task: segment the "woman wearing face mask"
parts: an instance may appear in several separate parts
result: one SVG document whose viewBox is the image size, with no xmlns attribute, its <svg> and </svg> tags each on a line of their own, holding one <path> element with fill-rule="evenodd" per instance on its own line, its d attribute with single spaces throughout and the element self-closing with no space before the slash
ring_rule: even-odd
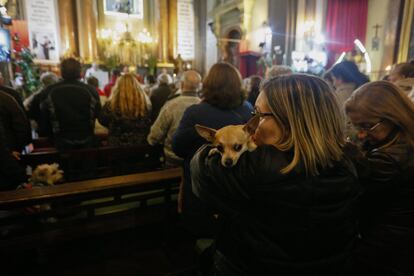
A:
<svg viewBox="0 0 414 276">
<path fill-rule="evenodd" d="M 395 85 L 386 81 L 376 81 L 362 86 L 352 94 L 351 98 L 345 104 L 346 113 L 357 131 L 358 138 L 362 140 L 365 156 L 358 159 L 358 166 L 361 183 L 365 189 L 361 202 L 361 209 L 362 213 L 360 221 L 361 239 L 356 252 L 357 259 L 362 275 L 414 275 L 414 129 L 414 105 L 406 95 Z"/>
<path fill-rule="evenodd" d="M 209 156 L 210 147 L 201 148 L 192 160 L 191 165 L 193 192 L 216 213 L 223 224 L 216 241 L 215 262 L 212 275 L 274 275 L 293 276 L 313 275 L 324 276 L 345 275 L 347 265 L 357 233 L 356 220 L 353 213 L 355 203 L 360 191 L 355 169 L 351 161 L 344 155 L 343 120 L 333 93 L 327 84 L 321 78 L 305 75 L 292 75 L 273 78 L 264 84 L 256 102 L 256 116 L 260 116 L 260 123 L 255 132 L 255 140 L 259 146 L 255 151 L 243 153 L 235 166 L 231 168 L 225 168 L 220 165 L 220 155 Z"/>
</svg>

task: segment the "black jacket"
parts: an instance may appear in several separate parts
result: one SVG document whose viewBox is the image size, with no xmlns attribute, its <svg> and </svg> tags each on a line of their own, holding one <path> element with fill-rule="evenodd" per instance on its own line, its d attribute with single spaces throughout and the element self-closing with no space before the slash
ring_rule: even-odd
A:
<svg viewBox="0 0 414 276">
<path fill-rule="evenodd" d="M 221 166 L 219 154 L 208 157 L 209 147 L 201 148 L 194 157 L 191 164 L 193 191 L 220 216 L 224 224 L 217 238 L 217 249 L 231 266 L 238 267 L 245 275 L 342 275 L 357 235 L 357 229 L 354 209 L 360 190 L 355 169 L 351 161 L 345 158 L 340 162 L 336 162 L 333 168 L 322 170 L 319 176 L 309 177 L 300 169 L 284 175 L 279 171 L 286 166 L 292 158 L 290 153 L 282 152 L 271 146 L 260 146 L 253 152 L 243 154 L 234 168 L 228 169 Z M 233 274 L 240 275 L 240 271 Z"/>
<path fill-rule="evenodd" d="M 10 150 L 7 145 L 4 128 L 2 123 L 0 120 L 0 190 L 13 190 L 19 185 L 26 181 L 26 174 L 24 168 L 18 164 L 17 160 L 12 157 Z"/>
<path fill-rule="evenodd" d="M 39 126 L 42 130 L 42 134 L 54 137 L 56 145 L 60 148 L 72 148 L 87 147 L 93 145 L 95 120 L 99 115 L 101 108 L 99 96 L 94 87 L 88 85 L 76 80 L 64 80 L 49 86 L 41 92 L 39 97 L 40 107 Z"/>
<path fill-rule="evenodd" d="M 25 146 L 31 142 L 31 131 L 29 122 L 26 116 L 24 111 L 13 97 L 1 91 L 0 92 L 0 120 L 3 126 L 4 130 L 4 141 L 5 145 L 11 150 L 19 152 L 23 150 Z"/>
<path fill-rule="evenodd" d="M 398 271 L 399 275 L 414 275 L 414 150 L 408 143 L 398 142 L 386 148 L 369 150 L 364 159 L 359 159 L 358 168 L 364 192 L 361 198 L 361 240 L 358 244 L 356 256 L 363 266 L 373 269 L 372 273 L 383 273 L 391 271 Z"/>
<path fill-rule="evenodd" d="M 167 84 L 160 84 L 158 87 L 151 92 L 150 98 L 152 106 L 152 111 L 151 120 L 154 122 L 158 116 L 159 113 L 162 107 L 170 96 L 171 96 L 172 92 L 170 88 Z"/>
</svg>

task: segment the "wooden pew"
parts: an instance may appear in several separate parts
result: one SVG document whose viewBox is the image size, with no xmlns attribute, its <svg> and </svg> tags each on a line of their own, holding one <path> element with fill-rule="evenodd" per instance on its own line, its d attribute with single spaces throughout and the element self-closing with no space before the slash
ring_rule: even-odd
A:
<svg viewBox="0 0 414 276">
<path fill-rule="evenodd" d="M 66 241 L 92 235 L 98 235 L 146 224 L 165 222 L 167 226 L 176 213 L 176 205 L 174 201 L 182 175 L 181 169 L 177 168 L 157 171 L 68 183 L 54 186 L 23 190 L 0 192 L 0 252 L 6 252 L 31 248 L 40 248 Z M 49 203 L 50 209 L 36 212 L 27 212 L 27 207 Z"/>
<path fill-rule="evenodd" d="M 40 164 L 49 163 L 58 163 L 63 171 L 66 181 L 75 181 L 120 175 L 154 170 L 162 168 L 164 161 L 162 145 L 155 146 L 145 145 L 136 145 L 138 146 L 118 147 L 102 147 L 65 151 L 51 150 L 44 152 L 35 152 L 21 156 L 21 161 L 25 166 L 29 166 L 33 169 Z"/>
</svg>

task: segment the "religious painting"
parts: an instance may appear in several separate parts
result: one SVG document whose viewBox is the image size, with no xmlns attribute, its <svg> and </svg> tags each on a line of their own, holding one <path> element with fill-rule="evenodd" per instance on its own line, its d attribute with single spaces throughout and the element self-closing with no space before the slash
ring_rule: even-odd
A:
<svg viewBox="0 0 414 276">
<path fill-rule="evenodd" d="M 35 54 L 37 59 L 46 60 L 54 60 L 58 58 L 57 56 L 56 49 L 56 40 L 53 33 L 51 32 L 37 32 L 33 31 L 31 34 L 31 41 L 32 49 Z"/>
<path fill-rule="evenodd" d="M 8 30 L 3 28 L 0 28 L 0 62 L 9 62 L 11 57 L 11 44 L 10 35 Z"/>
<path fill-rule="evenodd" d="M 103 0 L 104 2 L 104 13 L 107 15 L 113 15 L 120 16 L 124 15 L 129 16 L 140 19 L 144 18 L 143 17 L 143 0 Z"/>
</svg>

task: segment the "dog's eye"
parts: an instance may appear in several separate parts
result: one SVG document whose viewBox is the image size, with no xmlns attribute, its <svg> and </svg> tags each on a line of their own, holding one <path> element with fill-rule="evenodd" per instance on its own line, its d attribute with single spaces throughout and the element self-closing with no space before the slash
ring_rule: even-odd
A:
<svg viewBox="0 0 414 276">
<path fill-rule="evenodd" d="M 240 151 L 242 149 L 242 145 L 238 144 L 235 144 L 233 147 L 235 151 Z"/>
<path fill-rule="evenodd" d="M 224 150 L 222 145 L 218 145 L 217 148 L 218 151 L 223 152 L 223 150 Z"/>
</svg>

